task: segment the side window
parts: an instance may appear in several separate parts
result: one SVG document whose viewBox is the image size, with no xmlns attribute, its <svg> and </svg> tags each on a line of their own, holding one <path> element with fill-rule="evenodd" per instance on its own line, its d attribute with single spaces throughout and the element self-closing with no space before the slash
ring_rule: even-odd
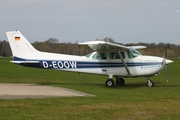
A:
<svg viewBox="0 0 180 120">
<path fill-rule="evenodd" d="M 120 59 L 120 57 L 118 53 L 116 52 L 111 52 L 110 55 L 110 59 Z M 124 60 L 125 56 L 124 52 L 121 52 L 121 54 Z"/>
<path fill-rule="evenodd" d="M 111 52 L 110 55 L 110 59 L 120 59 L 119 54 L 116 52 Z"/>
<path fill-rule="evenodd" d="M 121 52 L 121 54 L 123 58 L 124 60 L 125 58 L 125 53 L 123 52 Z"/>
<path fill-rule="evenodd" d="M 91 53 L 90 53 L 85 56 L 88 58 L 93 54 Z"/>
<path fill-rule="evenodd" d="M 106 53 L 97 53 L 95 54 L 94 54 L 92 58 L 94 59 L 101 60 L 106 60 L 107 58 L 107 57 Z"/>
</svg>

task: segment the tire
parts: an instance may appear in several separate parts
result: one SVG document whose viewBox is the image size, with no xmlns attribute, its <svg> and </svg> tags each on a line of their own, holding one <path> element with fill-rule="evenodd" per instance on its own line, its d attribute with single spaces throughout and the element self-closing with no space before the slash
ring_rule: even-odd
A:
<svg viewBox="0 0 180 120">
<path fill-rule="evenodd" d="M 146 84 L 148 87 L 153 87 L 154 86 L 154 82 L 152 80 L 148 80 Z"/>
<path fill-rule="evenodd" d="M 116 85 L 124 85 L 125 83 L 124 79 L 122 78 L 117 78 L 116 81 Z"/>
<path fill-rule="evenodd" d="M 107 79 L 105 83 L 106 87 L 113 87 L 114 85 L 114 80 L 110 79 L 109 79 L 108 80 Z"/>
</svg>

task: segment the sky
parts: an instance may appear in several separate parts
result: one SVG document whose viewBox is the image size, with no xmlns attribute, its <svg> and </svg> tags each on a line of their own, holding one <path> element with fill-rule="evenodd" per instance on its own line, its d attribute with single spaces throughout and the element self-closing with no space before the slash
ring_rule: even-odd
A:
<svg viewBox="0 0 180 120">
<path fill-rule="evenodd" d="M 50 38 L 57 38 L 61 42 L 71 42 L 73 43 L 77 41 L 80 42 L 94 41 L 96 39 L 102 39 L 106 37 L 111 37 L 114 41 L 125 44 L 130 43 L 137 43 L 141 42 L 146 43 L 157 43 L 164 42 L 162 43 L 180 44 L 180 0 L 46 0 L 1 0 L 0 9 L 0 40 L 8 40 L 4 32 L 9 31 L 19 30 L 31 43 L 37 41 L 44 41 Z"/>
</svg>

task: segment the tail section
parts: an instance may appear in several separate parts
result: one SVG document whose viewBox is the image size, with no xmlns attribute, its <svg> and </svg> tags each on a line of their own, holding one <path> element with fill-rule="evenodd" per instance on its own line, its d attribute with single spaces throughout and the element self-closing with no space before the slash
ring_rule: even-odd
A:
<svg viewBox="0 0 180 120">
<path fill-rule="evenodd" d="M 21 33 L 22 32 L 15 30 L 17 31 L 14 31 L 6 32 L 7 37 L 12 51 L 13 56 L 15 61 L 33 60 L 35 60 L 37 57 L 38 52 L 28 41 Z"/>
</svg>

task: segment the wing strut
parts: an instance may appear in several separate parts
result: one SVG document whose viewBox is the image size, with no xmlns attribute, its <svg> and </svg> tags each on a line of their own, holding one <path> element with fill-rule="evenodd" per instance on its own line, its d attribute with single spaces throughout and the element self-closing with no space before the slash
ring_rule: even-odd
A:
<svg viewBox="0 0 180 120">
<path fill-rule="evenodd" d="M 119 49 L 118 48 L 118 53 L 122 62 L 125 67 L 126 71 L 127 71 L 128 75 L 132 75 L 131 74 L 128 68 L 126 63 L 125 63 L 123 58 Z"/>
</svg>

